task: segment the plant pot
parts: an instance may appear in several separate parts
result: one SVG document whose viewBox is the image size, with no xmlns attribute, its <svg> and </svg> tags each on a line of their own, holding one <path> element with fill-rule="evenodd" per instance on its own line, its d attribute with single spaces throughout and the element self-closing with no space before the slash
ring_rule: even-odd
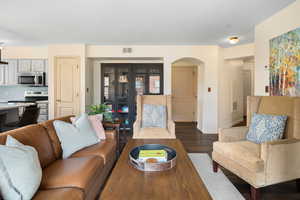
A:
<svg viewBox="0 0 300 200">
<path fill-rule="evenodd" d="M 103 121 L 103 114 L 96 114 L 97 117 L 102 121 Z"/>
</svg>

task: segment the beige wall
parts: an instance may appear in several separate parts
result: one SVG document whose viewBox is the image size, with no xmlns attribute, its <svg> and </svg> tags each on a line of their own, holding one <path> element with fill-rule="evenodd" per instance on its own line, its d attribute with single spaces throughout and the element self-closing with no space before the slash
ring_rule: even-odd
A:
<svg viewBox="0 0 300 200">
<path fill-rule="evenodd" d="M 270 95 L 267 93 L 265 93 L 265 86 L 269 85 L 269 71 L 263 67 L 269 64 L 269 40 L 280 35 L 300 27 L 300 1 L 298 0 L 292 4 L 256 26 L 255 31 L 255 95 Z"/>
<path fill-rule="evenodd" d="M 60 45 L 50 45 L 46 47 L 6 47 L 6 53 L 3 58 L 49 58 L 49 85 L 50 117 L 54 117 L 54 90 L 53 86 L 54 60 L 56 56 L 79 56 L 81 59 L 81 80 L 77 80 L 81 82 L 81 111 L 84 112 L 89 104 L 100 103 L 100 63 L 106 60 L 118 62 L 130 62 L 134 61 L 139 62 L 162 62 L 164 65 L 164 94 L 171 94 L 171 69 L 172 63 L 183 58 L 195 58 L 202 62 L 198 71 L 200 80 L 198 89 L 200 94 L 197 103 L 203 106 L 198 108 L 198 128 L 205 133 L 217 133 L 219 116 L 222 115 L 222 109 L 219 111 L 219 105 L 223 102 L 218 99 L 219 91 L 219 78 L 222 74 L 224 58 L 243 57 L 253 54 L 252 45 L 242 45 L 242 47 L 236 47 L 224 49 L 217 46 L 131 46 L 133 51 L 130 55 L 122 52 L 123 46 L 105 46 L 95 45 L 73 44 L 64 44 Z M 208 86 L 212 89 L 210 93 L 207 89 Z M 87 93 L 86 88 L 89 88 L 90 93 Z"/>
<path fill-rule="evenodd" d="M 154 58 L 161 59 L 164 65 L 164 94 L 171 94 L 171 64 L 182 58 L 195 58 L 204 63 L 204 76 L 210 78 L 205 78 L 204 84 L 204 88 L 211 87 L 213 92 L 208 93 L 206 88 L 203 95 L 203 119 L 197 124 L 203 124 L 203 127 L 199 127 L 204 133 L 216 133 L 218 126 L 218 105 L 217 101 L 218 87 L 218 81 L 219 55 L 220 48 L 217 46 L 131 46 L 132 50 L 132 54 L 125 54 L 121 51 L 124 46 L 109 46 L 89 45 L 87 48 L 87 58 L 98 58 L 94 63 L 94 80 L 95 86 L 94 91 L 97 91 L 94 95 L 94 103 L 100 103 L 100 89 L 95 88 L 100 84 L 100 63 L 99 59 L 103 59 L 105 58 L 119 60 L 137 60 L 138 57 L 141 62 L 141 58 L 145 60 Z"/>
<path fill-rule="evenodd" d="M 29 59 L 47 59 L 48 57 L 48 46 L 35 47 L 25 46 L 7 46 L 3 48 L 2 56 L 6 59 L 20 59 L 24 58 Z"/>
<path fill-rule="evenodd" d="M 249 44 L 241 45 L 240 45 L 232 47 L 226 48 L 224 48 L 224 59 L 234 59 L 248 57 L 253 57 L 254 55 L 255 46 L 254 43 Z"/>
<path fill-rule="evenodd" d="M 223 66 L 220 70 L 219 87 L 219 128 L 227 128 L 240 122 L 243 121 L 244 109 L 245 104 L 244 99 L 244 84 L 246 84 L 244 80 L 244 71 L 246 70 L 253 74 L 254 68 L 254 58 L 250 58 L 246 57 L 248 58 L 228 59 L 224 60 Z M 233 104 L 236 103 L 237 107 L 235 110 Z M 249 93 L 254 94 L 250 90 Z"/>
</svg>

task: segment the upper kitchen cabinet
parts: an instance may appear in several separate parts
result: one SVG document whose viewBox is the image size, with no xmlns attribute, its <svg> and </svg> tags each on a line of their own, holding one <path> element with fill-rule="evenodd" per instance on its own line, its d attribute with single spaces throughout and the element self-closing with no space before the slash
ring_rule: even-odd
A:
<svg viewBox="0 0 300 200">
<path fill-rule="evenodd" d="M 17 76 L 18 64 L 18 60 L 15 60 L 11 59 L 9 60 L 4 60 L 9 63 L 6 65 L 0 65 L 0 84 L 3 85 L 16 85 L 17 83 Z"/>
<path fill-rule="evenodd" d="M 4 85 L 5 83 L 5 65 L 1 65 L 0 63 L 0 85 Z"/>
<path fill-rule="evenodd" d="M 32 72 L 45 72 L 45 60 L 39 59 L 35 60 L 32 60 L 31 66 Z"/>
<path fill-rule="evenodd" d="M 48 85 L 48 61 L 45 59 L 7 59 L 4 61 L 8 62 L 8 65 L 0 65 L 0 85 L 14 85 L 18 84 L 18 73 L 42 72 L 46 72 L 46 85 Z"/>
<path fill-rule="evenodd" d="M 19 62 L 18 68 L 18 72 L 31 72 L 31 64 L 32 60 L 26 59 L 20 59 Z"/>
<path fill-rule="evenodd" d="M 48 69 L 49 71 L 48 64 L 48 60 L 45 60 L 45 68 L 44 69 L 46 73 L 46 78 L 45 83 L 48 87 L 48 76 L 49 78 L 48 73 L 49 75 Z"/>
<path fill-rule="evenodd" d="M 7 66 L 6 64 L 5 71 L 5 84 L 10 85 L 15 85 L 19 82 L 17 80 L 18 64 L 18 60 L 14 59 L 9 59 L 11 60 L 7 60 L 8 64 Z"/>
</svg>

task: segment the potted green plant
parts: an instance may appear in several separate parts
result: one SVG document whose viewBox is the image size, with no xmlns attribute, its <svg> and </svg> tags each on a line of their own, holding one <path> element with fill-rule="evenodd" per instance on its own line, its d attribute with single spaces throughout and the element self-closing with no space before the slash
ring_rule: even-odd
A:
<svg viewBox="0 0 300 200">
<path fill-rule="evenodd" d="M 90 111 L 89 114 L 90 115 L 95 115 L 99 116 L 102 121 L 104 116 L 105 119 L 106 113 L 110 113 L 107 111 L 109 110 L 109 106 L 105 104 L 99 104 L 97 105 L 93 105 L 89 106 Z"/>
</svg>

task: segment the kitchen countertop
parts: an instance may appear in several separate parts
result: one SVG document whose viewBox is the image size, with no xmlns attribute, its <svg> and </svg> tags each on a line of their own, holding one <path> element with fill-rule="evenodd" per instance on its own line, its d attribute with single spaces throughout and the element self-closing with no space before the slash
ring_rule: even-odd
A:
<svg viewBox="0 0 300 200">
<path fill-rule="evenodd" d="M 12 99 L 8 100 L 9 103 L 32 103 L 30 102 L 34 103 L 38 101 L 48 101 L 48 97 L 37 97 L 39 98 L 33 97 L 35 98 L 31 97 L 25 97 L 27 98 Z"/>
<path fill-rule="evenodd" d="M 38 104 L 48 104 L 48 100 L 40 100 L 35 102 Z"/>
<path fill-rule="evenodd" d="M 15 109 L 21 107 L 25 107 L 33 105 L 35 105 L 35 103 L 0 103 L 0 111 L 5 110 Z"/>
</svg>

